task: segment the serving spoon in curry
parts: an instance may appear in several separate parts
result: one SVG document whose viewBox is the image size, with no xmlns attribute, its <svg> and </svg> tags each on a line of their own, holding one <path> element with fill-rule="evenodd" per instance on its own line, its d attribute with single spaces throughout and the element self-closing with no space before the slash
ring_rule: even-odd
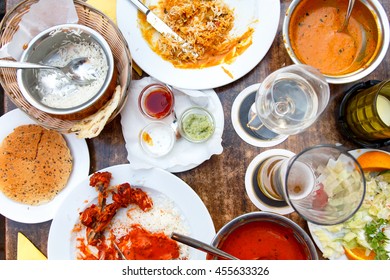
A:
<svg viewBox="0 0 390 280">
<path fill-rule="evenodd" d="M 355 2 L 355 0 L 349 0 L 347 9 L 345 17 L 342 25 L 338 30 L 337 32 L 346 32 L 347 34 L 347 29 L 352 12 Z M 364 56 L 364 55 L 366 48 L 366 33 L 363 26 L 361 26 L 362 36 L 360 48 L 355 57 L 355 61 L 361 60 Z"/>
<path fill-rule="evenodd" d="M 338 31 L 339 32 L 344 32 L 346 29 L 348 25 L 350 17 L 352 13 L 353 8 L 355 3 L 355 0 L 349 0 L 346 14 L 342 25 Z"/>
<path fill-rule="evenodd" d="M 87 57 L 80 57 L 72 60 L 66 65 L 62 67 L 58 67 L 49 65 L 40 64 L 38 63 L 20 62 L 8 60 L 0 60 L 0 68 L 6 68 L 29 69 L 50 69 L 60 71 L 65 75 L 69 80 L 81 85 L 87 85 L 96 80 L 96 75 L 94 75 L 94 70 Z"/>
<path fill-rule="evenodd" d="M 199 250 L 217 257 L 230 260 L 237 260 L 239 259 L 215 247 L 209 245 L 200 241 L 184 235 L 182 235 L 178 233 L 173 232 L 171 235 L 171 239 L 172 239 L 179 242 Z"/>
</svg>

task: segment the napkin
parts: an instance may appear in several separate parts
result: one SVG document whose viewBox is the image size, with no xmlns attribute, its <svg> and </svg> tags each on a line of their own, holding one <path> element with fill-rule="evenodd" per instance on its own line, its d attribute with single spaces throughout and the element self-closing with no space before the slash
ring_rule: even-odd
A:
<svg viewBox="0 0 390 280">
<path fill-rule="evenodd" d="M 29 10 L 22 18 L 20 24 L 19 22 L 18 30 L 14 35 L 11 41 L 5 45 L 0 50 L 0 58 L 10 57 L 18 61 L 23 51 L 23 47 L 30 42 L 31 39 L 44 30 L 50 27 L 61 24 L 70 23 L 78 23 L 78 17 L 73 0 L 41 0 L 31 6 Z M 50 7 L 56 7 L 54 9 Z"/>
<path fill-rule="evenodd" d="M 170 153 L 160 158 L 154 158 L 147 155 L 140 146 L 139 141 L 139 133 L 147 124 L 153 121 L 148 119 L 142 115 L 138 107 L 138 97 L 143 88 L 149 84 L 159 82 L 151 77 L 146 77 L 140 80 L 134 80 L 131 85 L 128 99 L 121 113 L 122 132 L 126 143 L 126 148 L 128 153 L 127 157 L 132 167 L 136 169 L 158 167 L 173 172 L 181 172 L 197 166 L 215 154 L 221 154 L 223 150 L 222 144 L 222 136 L 224 125 L 224 118 L 222 106 L 219 99 L 214 90 L 200 91 L 179 89 L 173 88 L 175 99 L 175 112 L 178 118 L 188 107 L 199 106 L 204 107 L 213 114 L 216 122 L 216 126 L 214 134 L 208 141 L 201 143 L 192 143 L 182 138 L 177 140 L 174 147 Z M 172 124 L 173 118 L 170 117 L 162 120 L 162 121 L 168 124 Z"/>
<path fill-rule="evenodd" d="M 43 255 L 35 246 L 31 241 L 27 239 L 27 237 L 22 234 L 23 233 L 18 232 L 17 247 L 17 259 L 20 260 L 47 260 L 46 256 Z"/>
</svg>

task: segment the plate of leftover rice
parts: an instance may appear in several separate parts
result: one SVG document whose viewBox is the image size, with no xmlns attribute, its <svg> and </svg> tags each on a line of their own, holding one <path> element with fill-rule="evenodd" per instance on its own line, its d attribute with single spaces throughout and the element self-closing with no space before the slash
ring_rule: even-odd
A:
<svg viewBox="0 0 390 280">
<path fill-rule="evenodd" d="M 94 173 L 80 183 L 77 189 L 67 196 L 53 220 L 49 233 L 48 244 L 48 258 L 53 260 L 78 259 L 82 260 L 91 259 L 136 259 L 140 260 L 153 259 L 167 259 L 190 260 L 205 259 L 207 254 L 169 239 L 173 231 L 190 236 L 209 244 L 215 235 L 215 228 L 209 212 L 197 194 L 184 182 L 179 178 L 164 170 L 158 168 L 134 170 L 128 163 L 109 167 Z"/>
<path fill-rule="evenodd" d="M 132 58 L 146 73 L 163 82 L 178 88 L 195 89 L 207 89 L 214 88 L 229 84 L 242 77 L 250 71 L 261 61 L 268 51 L 276 35 L 280 16 L 280 0 L 218 0 L 214 1 L 200 0 L 147 0 L 141 1 L 185 41 L 184 48 L 182 43 L 160 34 L 150 25 L 146 21 L 146 17 L 142 15 L 131 1 L 125 0 L 117 0 L 117 17 L 118 25 L 128 43 Z"/>
</svg>

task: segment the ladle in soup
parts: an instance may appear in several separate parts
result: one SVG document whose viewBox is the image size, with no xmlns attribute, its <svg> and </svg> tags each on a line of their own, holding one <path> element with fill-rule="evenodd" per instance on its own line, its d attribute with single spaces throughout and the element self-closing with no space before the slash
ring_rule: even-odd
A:
<svg viewBox="0 0 390 280">
<path fill-rule="evenodd" d="M 209 245 L 200 241 L 187 236 L 186 236 L 173 232 L 171 235 L 171 239 L 172 239 L 179 242 L 199 250 L 217 257 L 230 260 L 237 260 L 239 259 L 215 247 Z"/>
<path fill-rule="evenodd" d="M 350 17 L 352 13 L 353 8 L 355 3 L 355 0 L 349 0 L 347 10 L 343 24 L 339 30 L 338 31 L 338 32 L 342 32 L 345 31 L 348 25 Z"/>
<path fill-rule="evenodd" d="M 349 0 L 347 10 L 343 24 L 341 27 L 338 31 L 339 32 L 343 32 L 347 31 L 348 24 L 350 19 L 355 2 L 355 0 Z M 362 37 L 359 51 L 358 51 L 356 56 L 355 57 L 355 61 L 359 61 L 363 59 L 366 47 L 366 36 L 364 28 L 360 24 L 360 28 L 362 33 Z"/>
</svg>

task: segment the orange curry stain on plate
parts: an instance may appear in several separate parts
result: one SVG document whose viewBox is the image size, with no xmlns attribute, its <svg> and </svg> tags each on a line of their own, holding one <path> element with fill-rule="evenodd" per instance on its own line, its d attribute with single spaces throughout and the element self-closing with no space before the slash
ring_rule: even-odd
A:
<svg viewBox="0 0 390 280">
<path fill-rule="evenodd" d="M 346 12 L 348 1 L 336 0 L 328 0 L 320 1 L 304 0 L 300 2 L 292 13 L 288 32 L 293 50 L 298 59 L 304 63 L 319 69 L 323 74 L 330 75 L 340 75 L 353 72 L 364 66 L 373 57 L 377 50 L 378 42 L 378 28 L 374 16 L 367 7 L 358 1 L 356 1 L 348 26 L 347 30 L 343 32 L 338 32 L 343 23 Z M 362 46 L 363 35 L 362 30 L 366 35 L 366 49 L 363 55 L 358 55 Z"/>
<path fill-rule="evenodd" d="M 221 66 L 222 69 L 229 77 L 233 79 L 234 77 L 232 73 L 227 69 L 223 66 Z"/>
<path fill-rule="evenodd" d="M 220 0 L 211 1 L 191 0 L 162 0 L 156 5 L 148 7 L 158 16 L 175 32 L 191 46 L 183 49 L 183 45 L 168 36 L 159 36 L 146 20 L 146 16 L 142 13 L 138 11 L 138 20 L 142 35 L 152 50 L 165 60 L 171 62 L 174 67 L 186 69 L 199 69 L 219 65 L 223 63 L 230 64 L 247 49 L 252 43 L 252 35 L 255 31 L 253 27 L 248 27 L 246 31 L 241 34 L 234 34 L 235 21 L 234 10 Z"/>
<path fill-rule="evenodd" d="M 119 246 L 124 254 L 128 260 L 164 260 L 177 259 L 179 256 L 179 247 L 176 241 L 172 240 L 163 233 L 152 233 L 146 230 L 140 226 L 133 226 L 131 231 L 120 239 Z M 127 246 L 128 243 L 131 246 Z"/>
</svg>

